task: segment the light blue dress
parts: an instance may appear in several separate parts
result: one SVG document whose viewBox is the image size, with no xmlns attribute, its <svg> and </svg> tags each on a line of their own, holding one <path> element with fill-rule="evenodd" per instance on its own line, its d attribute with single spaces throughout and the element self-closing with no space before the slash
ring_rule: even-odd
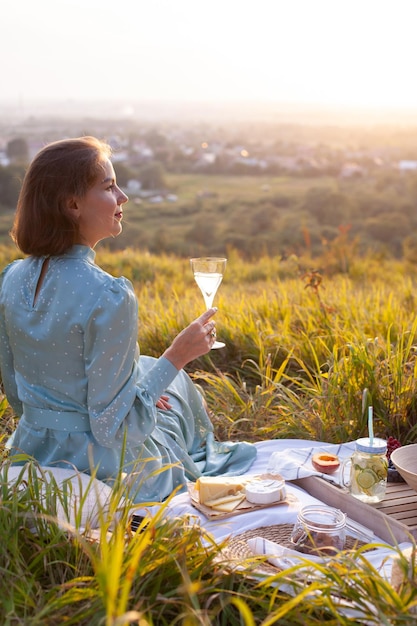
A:
<svg viewBox="0 0 417 626">
<path fill-rule="evenodd" d="M 178 370 L 166 359 L 140 356 L 137 343 L 138 327 L 138 304 L 132 285 L 126 278 L 114 278 L 96 265 L 94 250 L 77 244 L 64 255 L 51 258 L 39 295 L 35 301 L 34 296 L 44 259 L 31 257 L 13 262 L 3 271 L 0 292 L 0 368 L 5 393 L 11 406 L 20 419 L 10 443 L 10 456 L 15 456 L 22 452 L 36 459 L 43 465 L 68 466 L 68 462 L 82 471 L 96 471 L 99 479 L 112 480 L 122 468 L 131 487 L 131 499 L 137 503 L 162 501 L 176 489 L 184 490 L 187 480 L 195 480 L 199 475 L 241 474 L 249 468 L 256 455 L 256 448 L 248 443 L 215 443 L 212 427 L 200 394 L 186 373 Z M 173 408 L 167 411 L 156 409 L 156 402 L 164 392 L 168 395 Z"/>
</svg>

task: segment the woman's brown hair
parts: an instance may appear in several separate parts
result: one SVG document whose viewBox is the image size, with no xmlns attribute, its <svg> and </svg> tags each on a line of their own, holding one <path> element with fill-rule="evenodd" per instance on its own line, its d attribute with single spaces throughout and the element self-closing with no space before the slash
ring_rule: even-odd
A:
<svg viewBox="0 0 417 626">
<path fill-rule="evenodd" d="M 53 256 L 62 254 L 79 240 L 78 224 L 67 209 L 68 201 L 75 197 L 83 197 L 96 181 L 102 169 L 103 161 L 111 156 L 111 149 L 109 145 L 93 137 L 86 136 L 78 138 L 57 141 L 47 145 L 35 156 L 25 175 L 19 197 L 13 226 L 10 234 L 15 243 L 23 253 L 35 256 Z"/>
</svg>

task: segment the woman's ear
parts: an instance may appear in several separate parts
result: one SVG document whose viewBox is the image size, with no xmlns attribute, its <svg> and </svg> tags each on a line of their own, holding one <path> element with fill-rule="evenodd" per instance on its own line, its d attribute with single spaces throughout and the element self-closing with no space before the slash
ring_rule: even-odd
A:
<svg viewBox="0 0 417 626">
<path fill-rule="evenodd" d="M 79 209 L 77 201 L 78 200 L 74 197 L 70 197 L 72 198 L 68 198 L 66 205 L 67 210 L 72 217 L 74 218 L 78 218 L 79 214 Z"/>
</svg>

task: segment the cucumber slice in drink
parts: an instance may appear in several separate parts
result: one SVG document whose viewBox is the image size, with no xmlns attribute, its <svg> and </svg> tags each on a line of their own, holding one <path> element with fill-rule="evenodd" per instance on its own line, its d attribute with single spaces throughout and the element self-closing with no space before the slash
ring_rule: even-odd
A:
<svg viewBox="0 0 417 626">
<path fill-rule="evenodd" d="M 369 469 L 376 473 L 378 477 L 378 480 L 381 480 L 385 478 L 387 474 L 387 461 L 385 458 L 381 458 L 376 461 L 374 461 L 372 465 Z"/>
<path fill-rule="evenodd" d="M 373 471 L 369 469 L 365 469 L 357 474 L 356 479 L 358 485 L 361 489 L 368 490 L 379 481 L 378 475 Z"/>
</svg>

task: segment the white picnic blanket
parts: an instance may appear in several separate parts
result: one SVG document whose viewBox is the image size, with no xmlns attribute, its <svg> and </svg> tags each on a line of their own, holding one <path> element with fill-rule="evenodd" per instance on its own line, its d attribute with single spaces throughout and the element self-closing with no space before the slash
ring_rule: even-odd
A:
<svg viewBox="0 0 417 626">
<path fill-rule="evenodd" d="M 285 480 L 294 480 L 303 478 L 314 475 L 322 477 L 336 484 L 342 484 L 342 463 L 337 471 L 332 474 L 324 474 L 316 471 L 311 462 L 312 456 L 316 453 L 323 452 L 337 455 L 342 462 L 351 457 L 356 448 L 356 442 L 350 442 L 342 444 L 319 444 L 308 442 L 310 444 L 305 447 L 299 447 L 289 446 L 282 450 L 277 450 L 271 454 L 268 464 L 268 471 L 272 473 L 277 473 L 282 475 Z"/>
<path fill-rule="evenodd" d="M 188 493 L 183 493 L 174 497 L 166 506 L 165 515 L 170 517 L 191 516 L 219 542 L 231 536 L 262 526 L 281 524 L 295 523 L 300 508 L 312 504 L 321 504 L 321 502 L 296 485 L 286 482 L 286 490 L 292 497 L 288 503 L 283 503 L 259 510 L 253 510 L 222 520 L 207 519 L 205 515 L 193 507 Z M 279 473 L 288 481 L 298 477 L 320 474 L 315 472 L 309 461 L 314 450 L 336 449 L 333 445 L 324 442 L 310 441 L 295 439 L 269 440 L 256 443 L 258 455 L 250 469 L 244 476 L 250 476 L 268 473 L 271 469 L 271 463 L 274 462 L 275 473 Z M 341 452 L 341 458 L 348 456 L 354 448 L 354 444 L 343 444 L 344 448 Z M 136 511 L 140 515 L 146 515 L 147 511 L 142 509 Z M 147 512 L 152 514 L 154 507 Z"/>
<path fill-rule="evenodd" d="M 229 537 L 255 528 L 277 524 L 295 523 L 298 512 L 302 506 L 310 504 L 320 504 L 319 500 L 310 495 L 302 489 L 294 485 L 286 483 L 286 489 L 288 493 L 295 497 L 288 503 L 276 505 L 263 509 L 250 511 L 222 520 L 208 520 L 204 514 L 193 507 L 188 493 L 182 493 L 172 498 L 168 504 L 164 504 L 165 510 L 164 514 L 169 517 L 188 516 L 192 517 L 219 542 Z M 258 454 L 251 468 L 244 476 L 260 475 L 268 472 L 268 465 L 272 454 L 287 449 L 304 448 L 307 443 L 312 446 L 327 446 L 322 442 L 308 442 L 301 440 L 288 439 L 284 440 L 269 440 L 256 443 Z M 156 507 L 149 509 L 139 508 L 134 512 L 140 515 L 152 514 Z"/>
</svg>

